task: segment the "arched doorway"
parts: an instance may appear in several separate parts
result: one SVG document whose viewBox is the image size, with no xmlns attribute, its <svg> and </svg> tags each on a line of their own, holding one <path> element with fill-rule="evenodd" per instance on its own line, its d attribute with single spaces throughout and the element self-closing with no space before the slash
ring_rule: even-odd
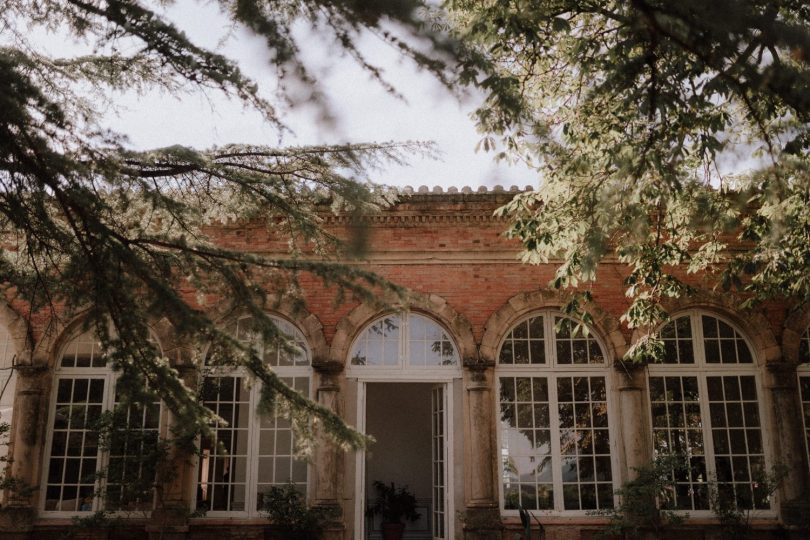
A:
<svg viewBox="0 0 810 540">
<path fill-rule="evenodd" d="M 455 478 L 454 471 L 457 452 L 454 426 L 462 424 L 454 420 L 454 415 L 460 408 L 461 363 L 457 346 L 446 329 L 434 320 L 420 313 L 404 312 L 384 315 L 370 322 L 356 338 L 350 350 L 346 375 L 357 382 L 357 427 L 378 441 L 367 451 L 357 453 L 355 491 L 355 538 L 373 540 L 381 537 L 381 518 L 367 516 L 367 507 L 375 499 L 374 481 L 399 487 L 406 486 L 417 498 L 419 519 L 406 525 L 405 538 L 411 540 L 442 540 L 454 537 Z"/>
</svg>

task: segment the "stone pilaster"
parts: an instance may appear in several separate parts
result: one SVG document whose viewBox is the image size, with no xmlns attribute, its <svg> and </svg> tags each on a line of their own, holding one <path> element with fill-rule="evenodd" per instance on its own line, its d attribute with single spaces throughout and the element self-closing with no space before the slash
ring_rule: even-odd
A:
<svg viewBox="0 0 810 540">
<path fill-rule="evenodd" d="M 774 462 L 787 467 L 788 473 L 782 482 L 779 492 L 783 510 L 785 512 L 785 505 L 799 498 L 808 488 L 808 477 L 803 436 L 802 414 L 798 392 L 796 365 L 786 362 L 769 362 L 766 366 L 766 378 L 765 389 L 770 395 L 770 423 L 772 427 L 774 455 Z"/>
<path fill-rule="evenodd" d="M 315 470 L 315 486 L 313 500 L 314 505 L 329 507 L 339 516 L 341 510 L 339 495 L 341 490 L 339 468 L 342 459 L 338 448 L 321 433 L 316 448 L 313 462 Z M 314 360 L 313 367 L 318 375 L 318 386 L 316 392 L 316 399 L 318 404 L 339 415 L 339 399 L 340 387 L 338 378 L 344 367 L 340 362 Z M 323 535 L 323 540 L 338 540 L 342 538 L 345 527 L 342 521 L 339 517 L 325 529 Z"/>
<path fill-rule="evenodd" d="M 465 475 L 468 482 L 466 508 L 464 519 L 464 539 L 489 540 L 500 539 L 502 528 L 498 508 L 498 491 L 495 483 L 496 473 L 495 425 L 492 386 L 493 370 L 491 365 L 468 365 L 469 369 L 465 370 L 467 411 L 465 417 L 468 442 L 465 446 L 468 450 Z"/>
<path fill-rule="evenodd" d="M 4 538 L 22 539 L 30 537 L 36 512 L 36 498 L 42 467 L 41 460 L 44 442 L 44 424 L 47 420 L 47 398 L 49 386 L 48 370 L 43 366 L 20 365 L 16 367 L 17 376 L 7 476 L 14 481 L 14 487 L 7 490 L 6 496 L 7 504 L 0 512 L 0 535 Z"/>
<path fill-rule="evenodd" d="M 169 454 L 165 464 L 161 464 L 157 474 L 158 490 L 158 501 L 145 528 L 150 539 L 171 540 L 183 540 L 188 537 L 189 526 L 188 525 L 189 511 L 196 507 L 196 487 L 197 477 L 196 462 L 187 441 L 176 441 L 168 447 Z M 171 351 L 176 360 L 175 365 L 185 385 L 190 388 L 195 388 L 199 381 L 199 373 L 191 361 L 191 348 L 179 347 Z M 170 442 L 174 436 L 173 429 L 174 417 L 168 409 L 164 407 L 161 423 L 166 427 L 163 434 Z"/>
<path fill-rule="evenodd" d="M 613 422 L 621 426 L 621 438 L 620 443 L 623 449 L 624 458 L 621 466 L 621 477 L 623 481 L 633 479 L 636 475 L 636 469 L 652 462 L 652 440 L 644 395 L 646 384 L 645 366 L 616 362 L 614 366 L 617 376 L 617 386 L 619 397 L 619 415 Z"/>
</svg>

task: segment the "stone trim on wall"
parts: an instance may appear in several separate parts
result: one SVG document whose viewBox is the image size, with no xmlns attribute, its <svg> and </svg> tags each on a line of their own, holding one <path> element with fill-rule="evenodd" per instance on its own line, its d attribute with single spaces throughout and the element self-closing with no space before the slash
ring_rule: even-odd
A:
<svg viewBox="0 0 810 540">
<path fill-rule="evenodd" d="M 799 346 L 801 337 L 810 325 L 810 304 L 801 309 L 795 310 L 787 315 L 784 326 L 782 340 L 782 350 L 785 362 L 789 362 L 795 364 L 799 364 Z"/>
<path fill-rule="evenodd" d="M 33 354 L 33 338 L 30 327 L 27 321 L 8 304 L 0 301 L 0 325 L 4 326 L 8 333 L 13 343 L 15 358 L 15 365 L 30 365 Z"/>
</svg>

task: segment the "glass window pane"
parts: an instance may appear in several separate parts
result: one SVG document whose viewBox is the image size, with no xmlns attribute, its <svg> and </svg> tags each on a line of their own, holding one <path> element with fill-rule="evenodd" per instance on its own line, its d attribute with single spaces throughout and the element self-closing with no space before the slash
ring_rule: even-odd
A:
<svg viewBox="0 0 810 540">
<path fill-rule="evenodd" d="M 697 376 L 669 376 L 667 377 L 650 377 L 651 399 L 651 411 L 653 430 L 654 451 L 660 455 L 677 454 L 689 457 L 703 454 L 702 432 L 698 429 L 702 424 Z M 692 474 L 687 471 L 673 471 L 677 495 L 672 502 L 678 508 L 690 510 L 704 509 L 708 508 L 703 500 L 690 497 L 694 492 L 707 484 L 706 474 Z"/>
<path fill-rule="evenodd" d="M 98 448 L 97 439 L 91 431 L 92 427 L 87 424 L 88 408 L 97 406 L 91 404 L 89 393 L 91 388 L 103 394 L 104 379 L 62 376 L 57 381 L 57 400 L 53 423 L 51 427 L 51 443 L 48 455 L 46 478 L 47 477 L 45 510 L 80 511 L 84 512 L 93 510 L 96 487 L 96 469 L 98 462 Z"/>
<path fill-rule="evenodd" d="M 710 399 L 711 417 L 715 447 L 715 464 L 718 480 L 718 492 L 720 496 L 733 498 L 732 502 L 742 510 L 749 509 L 766 509 L 771 506 L 766 497 L 754 497 L 752 489 L 753 476 L 752 463 L 764 462 L 756 397 L 755 379 L 753 375 L 722 376 L 723 399 Z M 710 386 L 717 386 L 722 377 L 710 376 L 706 379 Z M 743 395 L 755 398 L 750 402 L 744 399 Z M 719 398 L 718 392 L 713 397 Z"/>
</svg>

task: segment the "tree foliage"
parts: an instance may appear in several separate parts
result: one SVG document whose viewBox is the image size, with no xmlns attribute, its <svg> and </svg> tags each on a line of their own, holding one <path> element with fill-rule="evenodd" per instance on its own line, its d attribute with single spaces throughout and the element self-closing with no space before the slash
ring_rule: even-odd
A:
<svg viewBox="0 0 810 540">
<path fill-rule="evenodd" d="M 149 322 L 165 320 L 172 324 L 178 342 L 206 348 L 219 364 L 244 367 L 263 383 L 262 410 L 272 410 L 279 404 L 298 429 L 311 435 L 314 421 L 343 446 L 361 446 L 365 440 L 334 415 L 283 384 L 249 345 L 242 344 L 211 319 L 212 307 L 219 316 L 238 311 L 252 315 L 262 338 L 296 349 L 264 312 L 278 302 L 300 303 L 299 276 L 308 275 L 366 302 L 378 298 L 380 289 L 405 292 L 377 276 L 340 262 L 346 246 L 322 227 L 322 216 L 331 211 L 361 213 L 374 211 L 392 200 L 393 194 L 368 182 L 370 172 L 385 162 L 399 162 L 414 152 L 432 153 L 431 146 L 420 143 L 384 143 L 294 148 L 241 145 L 197 149 L 175 146 L 147 151 L 131 151 L 124 135 L 106 129 L 101 112 L 120 90 L 184 92 L 217 90 L 254 108 L 283 133 L 278 105 L 292 101 L 286 87 L 308 85 L 316 102 L 320 96 L 318 84 L 304 65 L 292 27 L 299 23 L 331 35 L 337 45 L 386 86 L 379 68 L 366 62 L 355 43 L 361 32 L 373 32 L 449 85 L 443 62 L 429 58 L 388 30 L 393 26 L 429 42 L 440 57 L 452 45 L 418 24 L 414 1 L 368 2 L 221 0 L 215 3 L 232 22 L 264 38 L 282 87 L 269 99 L 233 60 L 194 43 L 160 11 L 168 2 L 129 0 L 0 0 L 0 287 L 7 300 L 27 317 L 48 309 L 54 321 L 65 321 L 79 313 L 100 338 L 111 363 L 122 374 L 117 387 L 124 397 L 151 401 L 156 393 L 178 417 L 176 424 L 192 433 L 206 429 L 213 419 L 150 338 Z M 216 238 L 217 229 L 251 221 L 265 224 L 269 239 L 288 244 L 288 252 L 271 256 L 225 247 Z M 63 58 L 46 55 L 35 38 L 45 30 L 85 43 L 88 54 Z"/>
<path fill-rule="evenodd" d="M 542 177 L 539 188 L 519 196 L 499 211 L 513 221 L 509 234 L 523 241 L 523 261 L 534 264 L 561 261 L 552 285 L 559 288 L 580 286 L 587 301 L 588 283 L 596 279 L 599 263 L 610 258 L 627 266 L 626 293 L 633 301 L 623 317 L 629 326 L 654 330 L 667 316 L 664 300 L 689 293 L 687 274 L 709 273 L 723 290 L 737 290 L 749 302 L 786 296 L 803 305 L 810 299 L 810 160 L 810 7 L 799 1 L 723 0 L 710 2 L 649 0 L 595 2 L 578 0 L 522 1 L 460 1 L 447 4 L 456 32 L 496 66 L 496 71 L 477 81 L 489 94 L 476 116 L 488 148 L 498 137 L 506 150 L 499 156 L 525 160 L 536 166 Z M 651 338 L 627 353 L 632 360 L 655 356 L 661 344 Z"/>
<path fill-rule="evenodd" d="M 685 274 L 714 271 L 723 288 L 743 290 L 751 301 L 786 295 L 804 304 L 810 295 L 810 185 L 807 154 L 810 105 L 810 11 L 801 1 L 627 2 L 461 0 L 445 4 L 444 14 L 415 0 L 371 2 L 220 0 L 214 3 L 235 23 L 263 37 L 281 85 L 271 99 L 230 59 L 194 43 L 159 11 L 163 3 L 132 0 L 0 0 L 0 283 L 7 300 L 32 312 L 49 308 L 56 319 L 82 312 L 101 338 L 126 387 L 157 392 L 190 431 L 202 429 L 212 420 L 149 338 L 148 321 L 168 320 L 182 342 L 207 344 L 218 361 L 245 367 L 264 383 L 264 409 L 280 404 L 302 430 L 314 416 L 343 445 L 358 446 L 364 441 L 334 416 L 286 387 L 254 352 L 209 318 L 212 303 L 221 314 L 241 310 L 253 316 L 263 339 L 289 343 L 264 312 L 276 298 L 300 298 L 299 276 L 307 274 L 363 300 L 374 300 L 379 287 L 403 291 L 374 275 L 339 262 L 344 245 L 322 228 L 323 211 L 368 212 L 388 203 L 393 194 L 368 183 L 368 171 L 382 163 L 431 148 L 417 143 L 284 148 L 238 145 L 203 150 L 175 146 L 136 153 L 127 146 L 125 136 L 105 129 L 100 112 L 119 90 L 218 91 L 262 112 L 267 121 L 284 131 L 279 105 L 293 102 L 287 89 L 306 85 L 317 103 L 322 91 L 301 58 L 293 27 L 300 23 L 327 34 L 389 91 L 397 93 L 355 45 L 359 34 L 368 31 L 391 44 L 446 85 L 476 84 L 488 93 L 476 116 L 488 147 L 500 136 L 505 156 L 531 161 L 542 174 L 542 185 L 501 209 L 514 221 L 510 233 L 523 241 L 525 262 L 561 261 L 553 286 L 562 288 L 592 282 L 606 256 L 628 265 L 626 323 L 653 329 L 667 317 L 661 301 L 688 292 Z M 263 222 L 271 238 L 288 241 L 289 253 L 276 257 L 224 248 L 210 233 L 218 227 L 247 219 Z M 40 29 L 57 30 L 88 45 L 86 55 L 58 59 L 41 52 L 32 36 Z M 628 353 L 637 360 L 661 349 L 653 338 Z M 589 300 L 586 286 L 575 303 Z"/>
</svg>

